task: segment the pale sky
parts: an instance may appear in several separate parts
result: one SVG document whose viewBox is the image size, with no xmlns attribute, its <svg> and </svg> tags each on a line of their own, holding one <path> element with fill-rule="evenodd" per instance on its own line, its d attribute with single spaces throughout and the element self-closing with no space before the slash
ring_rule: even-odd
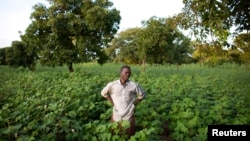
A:
<svg viewBox="0 0 250 141">
<path fill-rule="evenodd" d="M 153 16 L 164 18 L 178 14 L 181 10 L 183 6 L 182 0 L 111 0 L 116 8 L 121 11 L 120 12 L 122 19 L 120 23 L 120 31 L 135 27 L 141 27 L 141 20 L 147 20 Z M 0 48 L 10 46 L 12 41 L 20 40 L 18 31 L 25 32 L 25 30 L 31 22 L 29 18 L 33 10 L 32 7 L 38 3 L 42 3 L 46 4 L 48 2 L 45 0 L 0 0 L 0 20 L 1 18 L 0 27 Z"/>
</svg>

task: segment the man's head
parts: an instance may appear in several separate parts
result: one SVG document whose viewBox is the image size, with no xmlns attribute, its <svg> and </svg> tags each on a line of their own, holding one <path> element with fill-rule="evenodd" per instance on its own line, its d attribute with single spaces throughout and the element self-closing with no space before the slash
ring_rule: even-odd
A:
<svg viewBox="0 0 250 141">
<path fill-rule="evenodd" d="M 121 67 L 120 70 L 120 79 L 127 81 L 129 78 L 131 74 L 131 70 L 129 66 L 125 65 Z"/>
</svg>

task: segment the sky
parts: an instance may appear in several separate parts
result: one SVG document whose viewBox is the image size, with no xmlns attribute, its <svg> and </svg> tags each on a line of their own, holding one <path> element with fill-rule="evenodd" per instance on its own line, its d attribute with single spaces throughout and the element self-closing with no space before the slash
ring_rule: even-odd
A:
<svg viewBox="0 0 250 141">
<path fill-rule="evenodd" d="M 111 0 L 113 3 L 115 8 L 119 10 L 121 17 L 120 28 L 118 32 L 125 30 L 129 28 L 138 27 L 142 27 L 141 22 L 148 19 L 153 16 L 164 18 L 178 14 L 184 6 L 181 0 Z M 46 0 L 1 0 L 0 3 L 0 47 L 6 47 L 11 46 L 12 41 L 20 40 L 20 35 L 19 30 L 23 35 L 25 32 L 25 30 L 31 22 L 30 18 L 30 14 L 31 14 L 33 10 L 32 8 L 34 5 L 39 3 L 48 4 Z"/>
</svg>

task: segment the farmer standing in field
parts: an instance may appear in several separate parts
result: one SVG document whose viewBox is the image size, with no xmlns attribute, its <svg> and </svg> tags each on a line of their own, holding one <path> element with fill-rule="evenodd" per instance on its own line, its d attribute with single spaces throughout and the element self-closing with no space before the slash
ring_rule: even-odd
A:
<svg viewBox="0 0 250 141">
<path fill-rule="evenodd" d="M 113 107 L 112 117 L 111 118 L 112 122 L 117 122 L 121 120 L 128 120 L 130 123 L 130 127 L 126 130 L 128 135 L 130 136 L 134 134 L 135 130 L 135 118 L 134 113 L 135 105 L 136 105 L 145 97 L 145 93 L 143 89 L 135 82 L 129 80 L 129 78 L 131 74 L 131 70 L 129 66 L 122 66 L 120 69 L 120 79 L 112 82 L 110 82 L 102 89 L 101 94 L 101 95 L 109 101 L 110 101 Z"/>
</svg>

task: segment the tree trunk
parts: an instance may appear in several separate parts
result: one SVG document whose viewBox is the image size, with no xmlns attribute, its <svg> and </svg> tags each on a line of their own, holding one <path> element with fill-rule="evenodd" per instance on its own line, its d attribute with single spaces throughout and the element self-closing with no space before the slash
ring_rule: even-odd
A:
<svg viewBox="0 0 250 141">
<path fill-rule="evenodd" d="M 74 72 L 73 65 L 73 63 L 69 63 L 68 66 L 69 71 L 70 73 Z"/>
<path fill-rule="evenodd" d="M 145 59 L 143 59 L 142 62 L 142 72 L 146 71 L 145 70 Z"/>
</svg>

